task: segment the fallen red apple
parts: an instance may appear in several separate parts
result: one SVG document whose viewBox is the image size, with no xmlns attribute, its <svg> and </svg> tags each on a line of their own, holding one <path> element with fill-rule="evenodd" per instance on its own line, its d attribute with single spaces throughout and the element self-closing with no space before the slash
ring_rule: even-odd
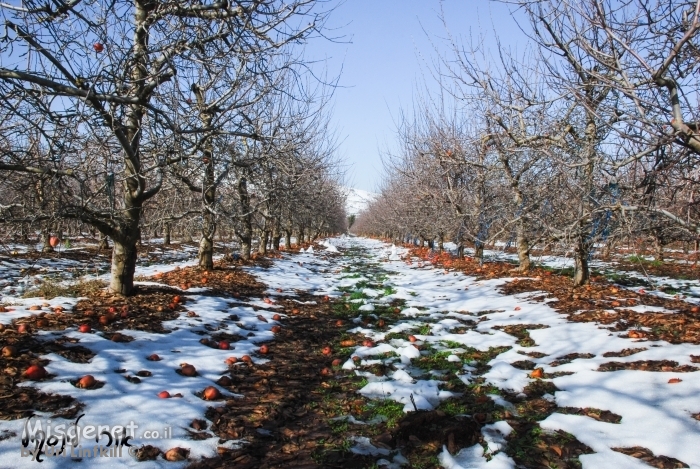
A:
<svg viewBox="0 0 700 469">
<path fill-rule="evenodd" d="M 275 333 L 275 334 L 280 332 L 281 331 L 281 327 L 278 325 L 276 325 L 271 328 L 271 332 Z"/>
<path fill-rule="evenodd" d="M 87 333 L 91 332 L 91 326 L 88 324 L 81 324 L 78 329 L 80 333 Z"/>
<path fill-rule="evenodd" d="M 95 385 L 96 380 L 95 379 L 92 375 L 86 375 L 81 378 L 80 379 L 78 383 L 78 387 L 88 389 L 86 388 L 90 388 Z"/>
<path fill-rule="evenodd" d="M 158 395 L 159 398 L 170 398 L 171 396 L 169 392 L 167 391 L 161 391 Z"/>
<path fill-rule="evenodd" d="M 218 345 L 219 345 L 219 348 L 223 350 L 227 350 L 230 349 L 230 344 L 226 341 L 220 341 Z"/>
<path fill-rule="evenodd" d="M 39 380 L 43 379 L 46 375 L 46 370 L 42 366 L 38 365 L 30 365 L 24 373 L 27 378 L 31 380 Z"/>
<path fill-rule="evenodd" d="M 180 370 L 182 375 L 186 376 L 191 377 L 195 376 L 197 373 L 195 368 L 193 365 L 187 364 L 186 363 L 181 365 L 181 369 Z"/>
<path fill-rule="evenodd" d="M 268 345 L 264 344 L 260 346 L 259 351 L 262 354 L 266 354 L 269 352 L 269 348 Z"/>
<path fill-rule="evenodd" d="M 161 359 L 158 355 L 154 353 L 147 357 L 147 360 L 152 361 L 160 361 Z"/>
<path fill-rule="evenodd" d="M 282 319 L 280 315 L 278 314 L 274 314 L 276 315 L 273 315 L 272 319 L 275 321 L 280 321 Z"/>
<path fill-rule="evenodd" d="M 203 396 L 205 400 L 213 400 L 217 399 L 221 397 L 221 394 L 218 389 L 212 386 L 208 386 L 210 387 L 205 388 L 203 392 Z"/>
<path fill-rule="evenodd" d="M 322 353 L 327 356 L 332 354 L 332 349 L 330 346 L 326 346 L 322 349 Z"/>
</svg>

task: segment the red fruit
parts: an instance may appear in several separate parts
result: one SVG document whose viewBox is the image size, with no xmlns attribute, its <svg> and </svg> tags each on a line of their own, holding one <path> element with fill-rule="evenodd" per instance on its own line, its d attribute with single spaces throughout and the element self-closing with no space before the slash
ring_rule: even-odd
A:
<svg viewBox="0 0 700 469">
<path fill-rule="evenodd" d="M 249 355 L 245 355 L 241 357 L 241 359 L 243 362 L 252 363 L 252 360 L 250 356 Z"/>
<path fill-rule="evenodd" d="M 238 361 L 237 357 L 233 356 L 229 357 L 225 360 L 225 363 L 229 366 L 237 362 Z"/>
<path fill-rule="evenodd" d="M 641 289 L 637 292 L 642 295 L 646 293 L 644 289 Z"/>
<path fill-rule="evenodd" d="M 324 296 L 323 299 L 326 303 L 327 302 L 329 301 L 329 296 Z"/>
<path fill-rule="evenodd" d="M 112 314 L 116 313 L 116 308 L 112 306 L 111 305 L 108 309 L 108 311 L 111 315 Z"/>
<path fill-rule="evenodd" d="M 93 44 L 93 49 L 98 53 L 99 53 L 103 52 L 104 48 L 104 46 L 101 42 L 97 42 Z"/>
<path fill-rule="evenodd" d="M 377 324 L 378 326 L 378 327 L 382 328 L 385 327 L 386 324 L 384 319 L 380 319 Z"/>
<path fill-rule="evenodd" d="M 278 325 L 276 325 L 271 328 L 271 332 L 275 333 L 275 334 L 280 332 L 281 331 L 281 327 Z"/>
<path fill-rule="evenodd" d="M 322 349 L 322 353 L 327 356 L 332 354 L 332 349 L 330 346 L 326 346 Z"/>
<path fill-rule="evenodd" d="M 78 329 L 80 333 L 87 333 L 91 332 L 91 328 L 89 324 L 81 324 Z"/>
<path fill-rule="evenodd" d="M 517 306 L 513 309 L 516 311 L 520 311 L 521 309 L 521 307 Z"/>
<path fill-rule="evenodd" d="M 336 322 L 336 326 L 338 327 L 342 327 L 344 325 L 344 321 L 343 321 L 339 319 Z"/>
<path fill-rule="evenodd" d="M 299 309 L 294 308 L 293 310 L 292 308 L 292 313 L 296 315 L 297 313 L 298 315 L 300 311 L 299 310 Z"/>
<path fill-rule="evenodd" d="M 91 375 L 86 375 L 81 378 L 80 379 L 78 383 L 78 387 L 83 388 L 90 388 L 95 385 L 95 378 Z"/>
<path fill-rule="evenodd" d="M 56 236 L 51 236 L 49 239 L 49 244 L 53 247 L 55 248 L 59 243 L 60 241 L 58 237 Z"/>
<path fill-rule="evenodd" d="M 197 372 L 194 366 L 189 364 L 182 364 L 180 370 L 182 375 L 186 376 L 191 377 L 195 376 Z"/>
<path fill-rule="evenodd" d="M 338 358 L 337 358 L 333 360 L 332 365 L 335 366 L 340 366 L 342 362 L 342 360 Z"/>
<path fill-rule="evenodd" d="M 330 368 L 326 367 L 325 367 L 321 370 L 320 374 L 324 376 L 328 376 L 332 374 L 332 370 Z"/>
<path fill-rule="evenodd" d="M 159 398 L 170 398 L 171 396 L 169 392 L 167 391 L 161 391 L 158 395 Z"/>
<path fill-rule="evenodd" d="M 181 299 L 182 298 L 178 295 L 177 295 L 173 297 L 173 302 L 176 303 L 180 303 Z"/>
<path fill-rule="evenodd" d="M 267 354 L 269 352 L 269 348 L 268 345 L 264 344 L 262 345 L 261 345 L 259 349 L 259 353 L 263 354 Z"/>
<path fill-rule="evenodd" d="M 272 304 L 274 302 L 269 298 L 264 298 L 264 302 L 268 304 Z"/>
<path fill-rule="evenodd" d="M 280 321 L 282 319 L 280 315 L 278 314 L 274 314 L 276 315 L 273 315 L 272 319 L 275 321 Z"/>
<path fill-rule="evenodd" d="M 18 324 L 17 328 L 17 332 L 20 333 L 29 333 L 30 331 L 30 329 L 28 325 L 23 323 L 22 324 Z"/>
<path fill-rule="evenodd" d="M 418 339 L 413 335 L 409 335 L 408 338 L 409 341 L 412 342 L 416 342 Z"/>
<path fill-rule="evenodd" d="M 230 346 L 228 342 L 226 341 L 220 341 L 218 345 L 220 349 L 225 350 L 231 349 L 230 348 Z"/>
<path fill-rule="evenodd" d="M 203 396 L 205 400 L 213 400 L 217 399 L 221 397 L 221 394 L 218 389 L 212 386 L 208 386 L 210 387 L 205 388 L 203 392 Z"/>
<path fill-rule="evenodd" d="M 147 357 L 147 360 L 152 361 L 160 361 L 161 359 L 158 355 L 154 353 Z"/>
<path fill-rule="evenodd" d="M 368 347 L 374 347 L 374 345 L 375 345 L 373 341 L 369 339 L 367 339 L 363 341 L 363 346 Z"/>
<path fill-rule="evenodd" d="M 105 315 L 103 315 L 99 317 L 99 323 L 103 325 L 108 325 L 110 321 L 109 317 Z"/>
<path fill-rule="evenodd" d="M 46 375 L 46 370 L 42 366 L 38 365 L 32 365 L 27 368 L 24 374 L 28 379 L 33 380 L 39 380 L 43 379 Z"/>
<path fill-rule="evenodd" d="M 692 307 L 690 311 L 693 313 L 697 313 L 700 312 L 700 307 L 696 306 Z"/>
</svg>

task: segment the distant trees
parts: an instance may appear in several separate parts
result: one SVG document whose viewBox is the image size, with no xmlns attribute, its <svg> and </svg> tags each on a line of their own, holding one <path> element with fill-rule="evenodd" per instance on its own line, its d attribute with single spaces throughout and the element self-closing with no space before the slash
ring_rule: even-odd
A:
<svg viewBox="0 0 700 469">
<path fill-rule="evenodd" d="M 0 172 L 12 184 L 0 199 L 1 220 L 16 226 L 32 226 L 49 233 L 57 220 L 75 220 L 93 227 L 113 241 L 111 290 L 126 295 L 132 294 L 138 244 L 144 226 L 154 223 L 169 235 L 174 222 L 190 219 L 198 211 L 201 239 L 199 260 L 202 267 L 211 267 L 213 239 L 220 217 L 219 190 L 236 168 L 253 171 L 263 167 L 256 162 L 239 162 L 243 138 L 278 149 L 278 139 L 261 121 L 260 102 L 293 97 L 309 104 L 314 99 L 298 86 L 303 72 L 301 53 L 293 53 L 295 46 L 319 33 L 329 12 L 316 7 L 322 0 L 209 2 L 133 0 L 110 1 L 1 4 L 0 9 L 6 28 L 0 47 L 0 121 Z M 310 105 L 311 114 L 293 116 L 298 120 L 311 119 L 320 107 Z M 168 211 L 147 210 L 148 203 L 157 200 Z M 181 186 L 198 195 L 199 201 L 182 195 Z M 180 199 L 156 198 L 161 189 Z M 280 155 L 274 152 L 257 155 L 273 161 Z M 154 217 L 144 223 L 144 213 Z M 230 184 L 241 186 L 240 178 Z"/>
<path fill-rule="evenodd" d="M 661 258 L 664 244 L 680 239 L 699 239 L 698 199 L 700 140 L 696 101 L 700 19 L 700 1 L 653 2 L 641 0 L 620 3 L 601 0 L 584 1 L 520 0 L 513 2 L 527 14 L 532 48 L 517 58 L 503 48 L 490 52 L 454 44 L 454 56 L 445 59 L 436 74 L 440 76 L 444 95 L 424 100 L 399 130 L 403 151 L 390 160 L 386 170 L 393 175 L 380 197 L 356 223 L 356 230 L 380 234 L 390 225 L 393 232 L 415 235 L 449 219 L 449 237 L 460 245 L 465 241 L 473 245 L 479 258 L 484 241 L 515 241 L 522 272 L 527 271 L 531 247 L 548 243 L 565 243 L 575 259 L 574 283 L 579 286 L 589 280 L 588 260 L 595 246 L 612 244 L 623 237 L 651 237 Z M 413 213 L 426 202 L 426 195 L 432 202 L 418 222 Z M 445 209 L 454 210 L 453 217 L 445 217 Z M 395 198 L 401 193 L 401 202 L 386 203 Z M 453 97 L 447 106 L 445 95 Z"/>
</svg>

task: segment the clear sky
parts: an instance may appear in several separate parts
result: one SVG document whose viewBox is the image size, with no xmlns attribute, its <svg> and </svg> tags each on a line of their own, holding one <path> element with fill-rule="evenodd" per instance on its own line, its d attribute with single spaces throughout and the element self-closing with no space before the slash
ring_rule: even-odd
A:
<svg viewBox="0 0 700 469">
<path fill-rule="evenodd" d="M 341 87 L 336 90 L 333 100 L 333 122 L 338 133 L 339 143 L 338 156 L 348 165 L 347 182 L 349 186 L 374 192 L 381 180 L 382 166 L 380 155 L 396 146 L 396 121 L 401 109 L 409 111 L 417 88 L 438 89 L 430 73 L 441 53 L 450 54 L 448 34 L 467 42 L 470 37 L 488 36 L 486 47 L 493 43 L 494 34 L 498 34 L 500 40 L 504 45 L 517 46 L 525 40 L 509 11 L 509 6 L 486 0 L 346 0 L 337 2 L 329 25 L 337 30 L 333 33 L 344 36 L 344 43 L 330 43 L 326 41 L 314 41 L 307 50 L 310 57 L 327 59 L 329 72 L 338 74 L 342 65 Z M 445 13 L 446 25 L 440 19 L 441 7 Z"/>
</svg>

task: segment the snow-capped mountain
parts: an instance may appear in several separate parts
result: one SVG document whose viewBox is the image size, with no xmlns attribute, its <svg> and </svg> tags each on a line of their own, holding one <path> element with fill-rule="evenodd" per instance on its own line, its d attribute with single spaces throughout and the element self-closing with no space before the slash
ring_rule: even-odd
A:
<svg viewBox="0 0 700 469">
<path fill-rule="evenodd" d="M 346 209 L 347 215 L 356 215 L 365 210 L 370 202 L 377 198 L 379 194 L 353 188 L 346 188 Z"/>
</svg>

